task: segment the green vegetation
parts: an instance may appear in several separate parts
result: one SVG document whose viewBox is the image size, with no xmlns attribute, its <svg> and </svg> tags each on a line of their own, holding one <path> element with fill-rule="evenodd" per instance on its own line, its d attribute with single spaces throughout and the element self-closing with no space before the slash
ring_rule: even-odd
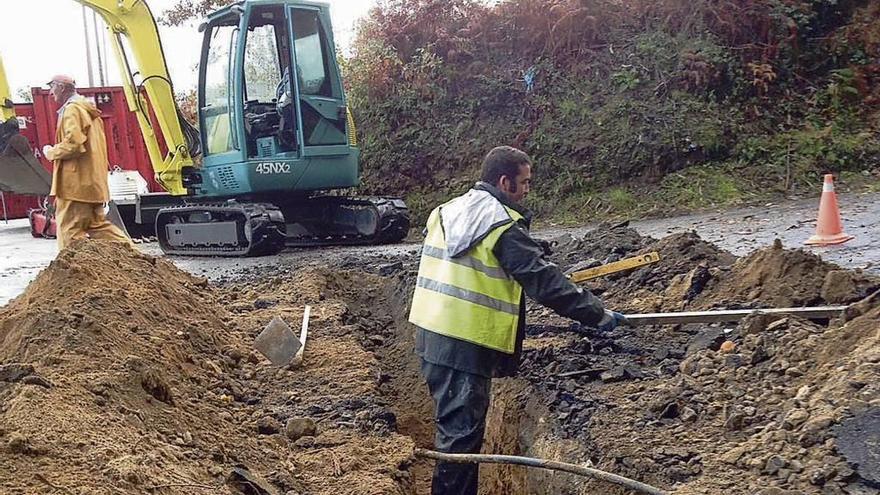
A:
<svg viewBox="0 0 880 495">
<path fill-rule="evenodd" d="M 359 27 L 353 55 L 344 64 L 351 102 L 362 136 L 366 193 L 403 194 L 420 220 L 436 204 L 466 189 L 476 177 L 482 155 L 498 143 L 521 147 L 535 157 L 535 189 L 529 204 L 546 220 L 581 223 L 599 216 L 656 214 L 673 210 L 732 205 L 776 195 L 818 190 L 823 172 L 841 173 L 841 182 L 866 183 L 880 164 L 879 110 L 880 86 L 880 1 L 824 0 L 626 0 L 506 0 L 491 6 L 472 0 L 384 0 Z"/>
</svg>

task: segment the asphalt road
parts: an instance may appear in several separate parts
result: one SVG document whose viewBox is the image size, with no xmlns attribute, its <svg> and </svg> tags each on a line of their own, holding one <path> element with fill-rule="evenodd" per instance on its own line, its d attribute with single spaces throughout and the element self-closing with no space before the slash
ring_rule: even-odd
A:
<svg viewBox="0 0 880 495">
<path fill-rule="evenodd" d="M 770 243 L 778 237 L 787 248 L 801 247 L 814 230 L 818 203 L 817 197 L 784 203 L 632 222 L 632 226 L 643 234 L 658 238 L 674 233 L 694 230 L 705 239 L 740 256 Z M 344 268 L 348 261 L 372 258 L 378 263 L 388 263 L 401 254 L 417 252 L 419 244 L 411 243 L 386 246 L 336 247 L 289 250 L 273 256 L 241 259 L 176 257 L 173 261 L 184 270 L 214 280 L 234 277 L 253 268 L 269 266 L 288 271 L 306 263 L 327 263 Z M 846 231 L 857 237 L 844 245 L 809 249 L 827 260 L 848 268 L 862 268 L 880 275 L 880 193 L 840 194 L 838 198 Z M 26 220 L 14 220 L 6 224 L 0 223 L 0 305 L 23 292 L 28 283 L 58 254 L 55 241 L 31 238 Z M 590 225 L 576 228 L 542 228 L 535 232 L 537 237 L 550 238 L 568 233 L 577 237 L 590 229 Z M 138 246 L 145 252 L 156 255 L 161 254 L 156 243 Z"/>
</svg>

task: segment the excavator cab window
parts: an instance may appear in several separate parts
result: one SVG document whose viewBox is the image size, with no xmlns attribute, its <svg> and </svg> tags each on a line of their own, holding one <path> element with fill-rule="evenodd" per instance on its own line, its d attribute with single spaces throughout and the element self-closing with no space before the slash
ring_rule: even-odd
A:
<svg viewBox="0 0 880 495">
<path fill-rule="evenodd" d="M 291 9 L 294 48 L 297 71 L 297 81 L 301 102 L 301 114 L 303 133 L 306 146 L 343 145 L 347 143 L 346 128 L 347 121 L 341 85 L 327 28 L 321 17 L 320 10 L 296 7 Z"/>
<path fill-rule="evenodd" d="M 280 154 L 297 150 L 295 104 L 289 86 L 288 68 L 291 63 L 288 29 L 283 7 L 278 4 L 261 7 L 254 7 L 250 14 L 245 42 L 243 75 L 245 100 L 244 121 L 248 158 L 267 158 Z"/>
<path fill-rule="evenodd" d="M 232 79 L 236 44 L 239 30 L 236 22 L 214 24 L 205 39 L 205 44 L 203 49 L 207 50 L 200 76 L 200 86 L 204 89 L 201 94 L 201 124 L 206 155 L 211 155 L 229 152 L 238 149 L 235 131 L 234 100 Z"/>
</svg>

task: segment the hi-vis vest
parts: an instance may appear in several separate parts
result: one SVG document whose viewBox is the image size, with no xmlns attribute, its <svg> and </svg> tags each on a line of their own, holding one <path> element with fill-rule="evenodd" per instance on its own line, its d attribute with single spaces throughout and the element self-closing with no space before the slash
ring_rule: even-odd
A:
<svg viewBox="0 0 880 495">
<path fill-rule="evenodd" d="M 513 354 L 519 320 L 522 287 L 503 270 L 493 250 L 501 235 L 523 217 L 516 211 L 503 205 L 488 192 L 473 189 L 466 194 L 436 208 L 429 218 L 409 320 L 422 329 L 466 341 L 509 354 Z"/>
</svg>

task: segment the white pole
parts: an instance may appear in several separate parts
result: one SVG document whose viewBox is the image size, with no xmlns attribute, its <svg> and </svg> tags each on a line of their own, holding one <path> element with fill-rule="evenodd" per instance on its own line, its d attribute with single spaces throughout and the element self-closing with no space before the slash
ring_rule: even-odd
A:
<svg viewBox="0 0 880 495">
<path fill-rule="evenodd" d="M 83 5 L 82 8 L 82 13 L 83 25 L 86 49 L 86 60 L 88 72 L 88 79 L 90 87 L 94 86 L 94 78 L 92 64 L 92 57 L 89 38 L 88 29 L 87 16 L 86 9 L 88 8 Z"/>
</svg>

